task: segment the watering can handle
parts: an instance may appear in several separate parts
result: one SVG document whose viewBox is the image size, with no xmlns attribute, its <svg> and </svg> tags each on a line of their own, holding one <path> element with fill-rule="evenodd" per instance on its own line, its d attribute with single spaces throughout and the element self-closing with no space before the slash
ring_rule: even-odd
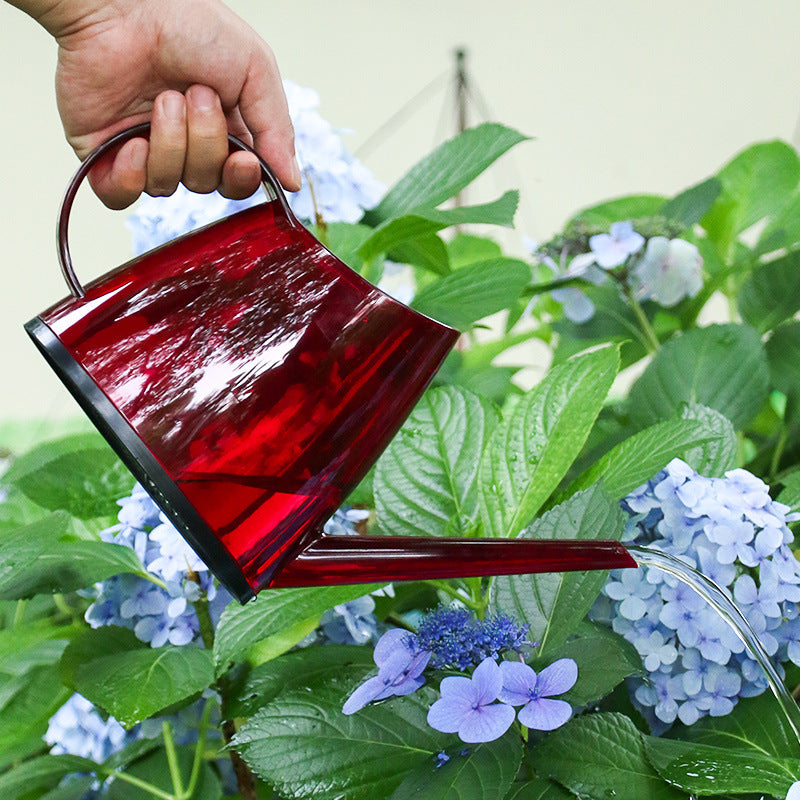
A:
<svg viewBox="0 0 800 800">
<path fill-rule="evenodd" d="M 93 150 L 81 164 L 67 187 L 61 206 L 57 226 L 57 252 L 62 273 L 73 295 L 77 298 L 85 297 L 85 290 L 74 272 L 68 242 L 68 231 L 69 217 L 76 194 L 83 180 L 101 157 L 114 148 L 133 138 L 149 134 L 150 122 L 133 126 L 116 134 Z M 272 171 L 254 149 L 236 137 L 229 134 L 228 139 L 231 150 L 243 150 L 254 154 L 258 159 L 262 172 L 262 183 L 268 196 L 274 194 L 288 220 L 293 224 L 297 224 L 287 202 L 286 197 Z"/>
</svg>

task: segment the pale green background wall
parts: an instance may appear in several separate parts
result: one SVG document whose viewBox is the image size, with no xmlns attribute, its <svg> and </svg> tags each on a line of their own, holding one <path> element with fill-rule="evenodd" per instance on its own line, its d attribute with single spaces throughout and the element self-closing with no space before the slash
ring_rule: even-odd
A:
<svg viewBox="0 0 800 800">
<path fill-rule="evenodd" d="M 519 226 L 535 238 L 546 238 L 577 208 L 609 196 L 636 191 L 674 192 L 707 175 L 745 145 L 766 138 L 794 139 L 800 105 L 800 5 L 794 0 L 763 2 L 692 0 L 653 3 L 640 0 L 545 0 L 332 1 L 231 0 L 229 4 L 272 44 L 285 77 L 320 91 L 323 113 L 333 124 L 354 130 L 348 141 L 354 150 L 412 96 L 451 67 L 455 47 L 468 47 L 472 74 L 495 118 L 536 137 L 505 158 L 474 199 L 488 201 L 509 187 L 523 190 Z M 2 89 L 0 230 L 2 283 L 0 287 L 0 420 L 34 415 L 49 418 L 74 414 L 74 407 L 20 329 L 23 322 L 67 293 L 57 270 L 53 241 L 54 218 L 61 193 L 76 164 L 61 135 L 52 88 L 56 49 L 45 33 L 19 11 L 0 3 Z M 79 275 L 89 279 L 130 256 L 123 214 L 104 211 L 86 192 L 73 221 L 73 248 Z M 363 159 L 378 177 L 389 184 L 445 134 L 452 122 L 443 88 L 398 133 Z"/>
</svg>

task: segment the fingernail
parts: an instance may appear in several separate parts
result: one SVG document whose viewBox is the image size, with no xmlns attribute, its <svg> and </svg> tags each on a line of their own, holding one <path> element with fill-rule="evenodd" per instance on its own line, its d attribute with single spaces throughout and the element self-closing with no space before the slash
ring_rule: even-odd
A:
<svg viewBox="0 0 800 800">
<path fill-rule="evenodd" d="M 209 87 L 201 85 L 196 85 L 191 88 L 191 98 L 194 105 L 198 110 L 206 111 L 216 108 L 217 104 L 217 95 L 215 91 Z"/>
<path fill-rule="evenodd" d="M 297 158 L 294 158 L 292 162 L 291 175 L 294 184 L 297 188 L 298 191 L 302 185 L 301 170 Z"/>
<path fill-rule="evenodd" d="M 177 94 L 167 94 L 163 99 L 163 110 L 165 115 L 170 119 L 176 121 L 183 121 L 185 114 L 185 104 L 182 96 Z"/>
</svg>

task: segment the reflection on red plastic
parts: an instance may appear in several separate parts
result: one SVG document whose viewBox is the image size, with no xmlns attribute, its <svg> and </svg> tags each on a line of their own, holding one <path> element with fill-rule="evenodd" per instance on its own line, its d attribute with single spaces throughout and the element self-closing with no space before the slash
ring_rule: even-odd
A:
<svg viewBox="0 0 800 800">
<path fill-rule="evenodd" d="M 264 587 L 286 561 L 320 533 L 323 524 L 367 471 L 409 412 L 455 340 L 458 333 L 391 300 L 333 256 L 274 202 L 247 210 L 136 259 L 86 287 L 86 298 L 67 300 L 40 316 L 138 434 L 239 566 L 254 592 Z"/>
</svg>

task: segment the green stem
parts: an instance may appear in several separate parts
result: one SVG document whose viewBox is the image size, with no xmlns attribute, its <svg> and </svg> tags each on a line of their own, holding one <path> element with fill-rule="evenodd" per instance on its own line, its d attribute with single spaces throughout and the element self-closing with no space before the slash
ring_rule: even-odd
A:
<svg viewBox="0 0 800 800">
<path fill-rule="evenodd" d="M 204 596 L 194 604 L 195 611 L 197 616 L 201 637 L 205 647 L 208 650 L 213 650 L 215 634 L 213 622 L 210 615 L 208 599 Z"/>
<path fill-rule="evenodd" d="M 777 441 L 773 450 L 770 462 L 768 483 L 771 485 L 776 482 L 776 477 L 779 471 L 780 462 L 788 437 L 788 430 L 785 422 L 781 427 Z"/>
<path fill-rule="evenodd" d="M 109 773 L 109 777 L 113 777 L 128 783 L 163 800 L 176 800 L 174 795 L 166 792 L 158 787 L 150 783 L 127 773 L 120 771 L 114 771 Z"/>
<path fill-rule="evenodd" d="M 195 750 L 193 762 L 188 785 L 180 800 L 192 800 L 199 777 L 207 736 L 211 711 L 213 707 L 213 701 L 209 698 L 205 704 L 199 725 L 199 732 Z"/>
<path fill-rule="evenodd" d="M 180 769 L 177 758 L 177 753 L 172 735 L 171 725 L 167 719 L 162 722 L 162 730 L 167 760 L 174 791 L 174 798 L 183 798 L 185 794 Z"/>
<path fill-rule="evenodd" d="M 645 343 L 649 352 L 654 353 L 660 349 L 660 343 L 645 313 L 630 287 L 626 284 L 624 287 L 624 292 L 626 299 L 634 313 L 640 328 L 644 335 Z"/>
<path fill-rule="evenodd" d="M 446 581 L 442 580 L 431 579 L 426 581 L 436 588 L 462 603 L 476 612 L 480 611 L 483 607 L 482 603 L 476 602 L 470 597 L 464 595 Z"/>
</svg>

